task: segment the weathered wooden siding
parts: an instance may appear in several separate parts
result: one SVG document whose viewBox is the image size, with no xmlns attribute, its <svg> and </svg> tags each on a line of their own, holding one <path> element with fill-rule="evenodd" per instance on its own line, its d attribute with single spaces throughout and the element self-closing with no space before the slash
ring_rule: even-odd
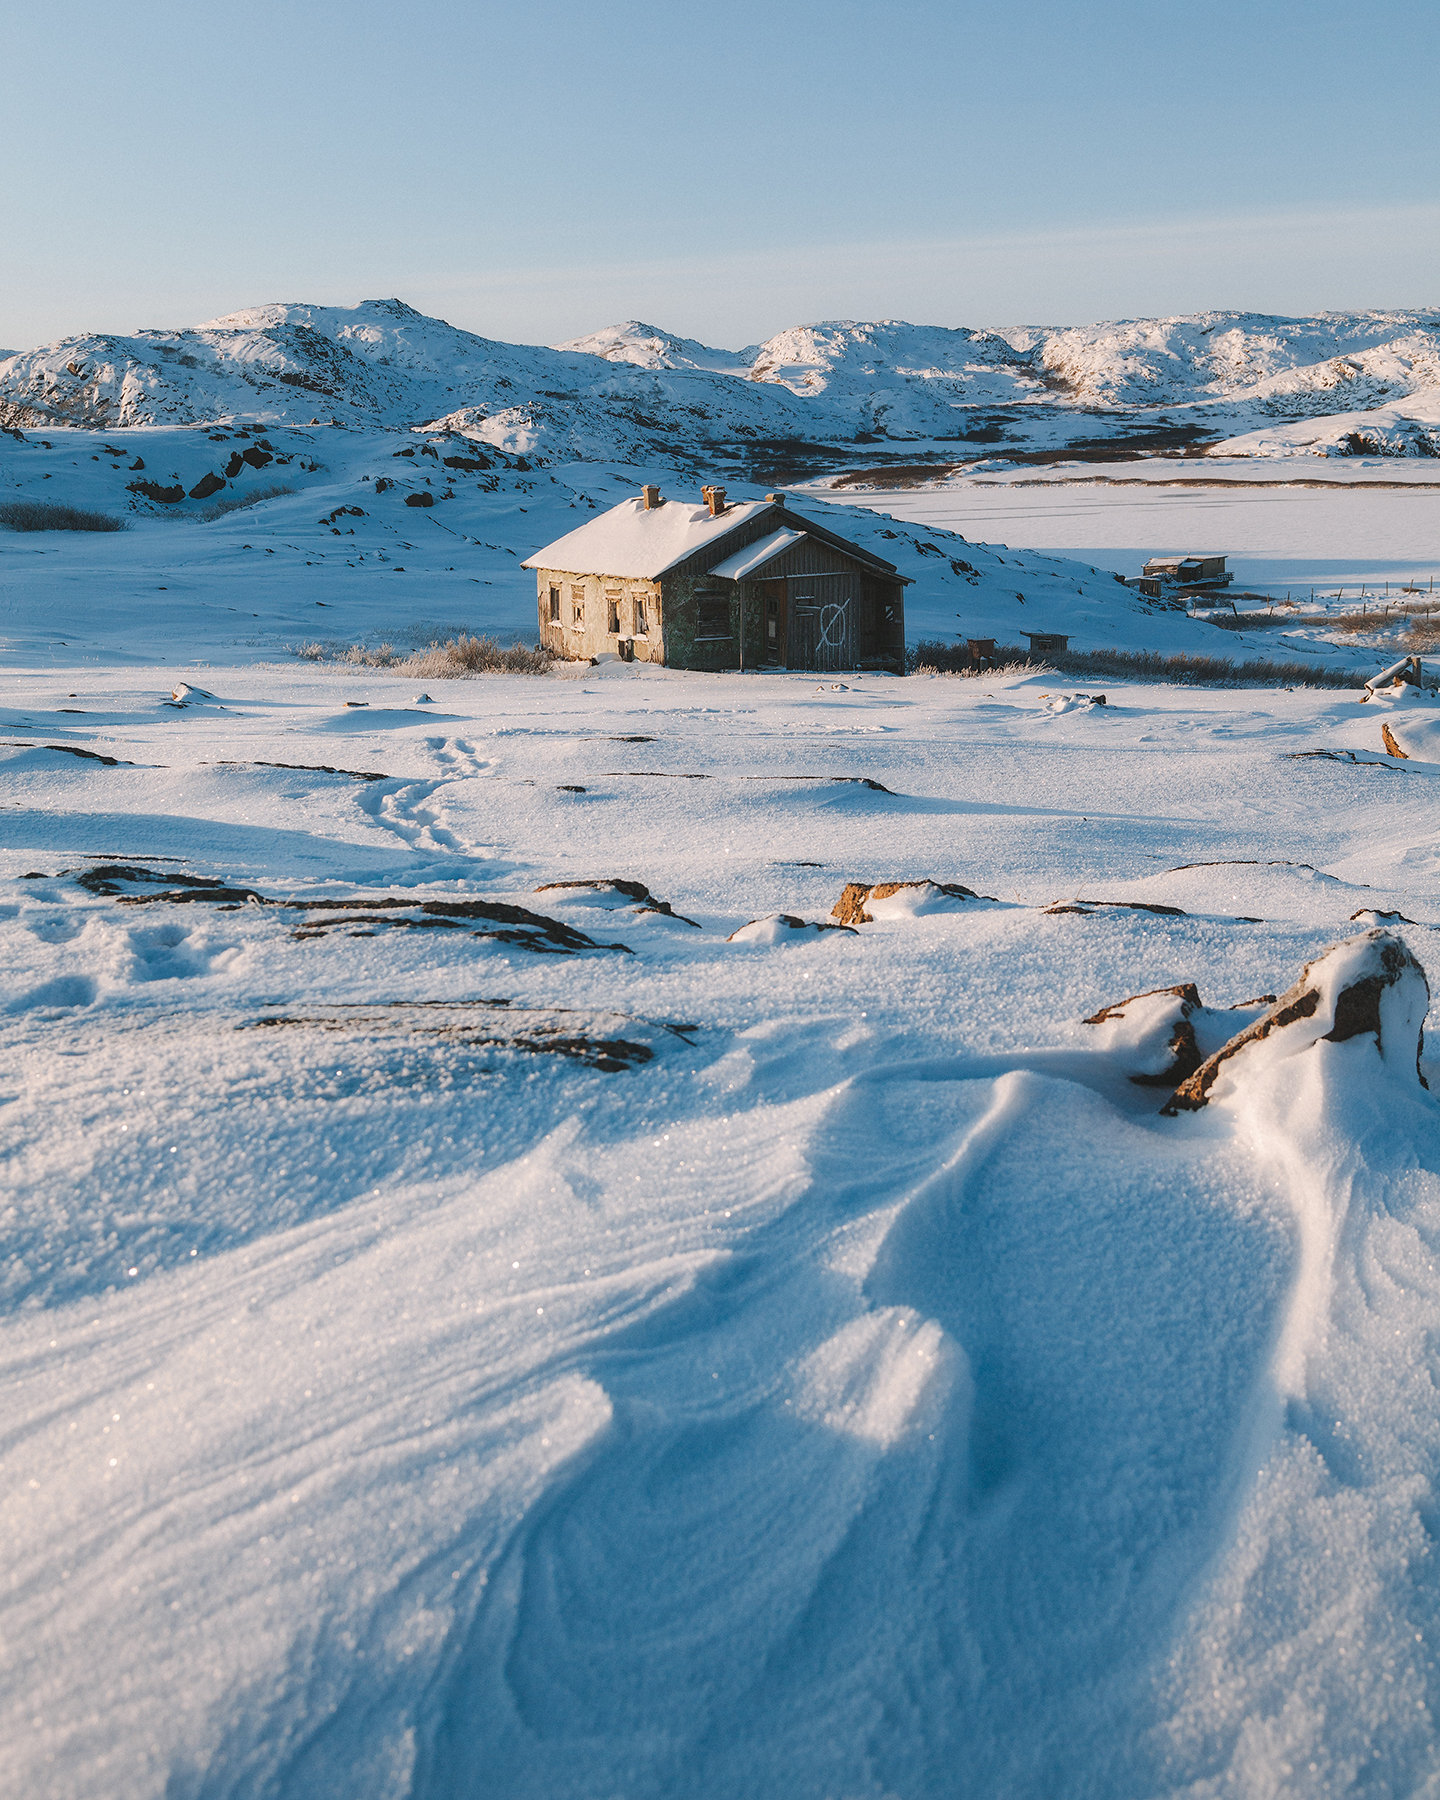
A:
<svg viewBox="0 0 1440 1800">
<path fill-rule="evenodd" d="M 789 524 L 803 529 L 795 517 L 779 507 L 769 507 L 723 539 L 723 543 L 709 546 L 670 569 L 660 578 L 667 618 L 666 659 L 670 666 L 710 671 L 738 668 L 741 661 L 739 636 L 741 599 L 736 584 L 710 580 L 706 572 L 710 567 Z M 728 593 L 731 601 L 730 636 L 727 640 L 705 640 L 699 636 L 699 589 Z M 758 604 L 746 603 L 746 667 L 751 663 L 749 645 L 760 637 Z"/>
</svg>

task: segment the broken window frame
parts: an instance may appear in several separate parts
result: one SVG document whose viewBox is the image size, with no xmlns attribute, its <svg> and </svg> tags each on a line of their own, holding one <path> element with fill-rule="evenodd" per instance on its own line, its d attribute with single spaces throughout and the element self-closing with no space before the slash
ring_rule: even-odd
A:
<svg viewBox="0 0 1440 1800">
<path fill-rule="evenodd" d="M 695 642 L 731 642 L 734 635 L 730 596 L 718 590 L 696 589 L 695 594 L 697 609 L 697 625 Z M 723 611 L 723 629 L 715 629 L 720 623 L 721 608 Z"/>
</svg>

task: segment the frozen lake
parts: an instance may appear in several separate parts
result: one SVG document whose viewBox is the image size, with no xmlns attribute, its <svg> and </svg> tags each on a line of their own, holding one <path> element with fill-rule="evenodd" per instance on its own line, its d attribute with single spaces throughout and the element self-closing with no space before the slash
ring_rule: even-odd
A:
<svg viewBox="0 0 1440 1800">
<path fill-rule="evenodd" d="M 1153 475 L 1154 463 L 1108 472 L 1104 483 L 1062 479 L 1038 480 L 1028 471 L 1012 480 L 969 478 L 938 487 L 887 493 L 826 490 L 826 499 L 877 508 L 907 522 L 959 532 L 972 541 L 1053 552 L 1126 575 L 1137 574 L 1148 555 L 1209 550 L 1227 554 L 1240 586 L 1272 592 L 1371 588 L 1429 580 L 1440 571 L 1440 485 L 1423 488 L 1415 478 L 1402 488 L 1336 476 L 1327 488 L 1265 485 L 1163 486 L 1153 480 L 1142 486 L 1139 468 Z M 1330 471 L 1308 462 L 1303 478 L 1332 480 Z"/>
</svg>

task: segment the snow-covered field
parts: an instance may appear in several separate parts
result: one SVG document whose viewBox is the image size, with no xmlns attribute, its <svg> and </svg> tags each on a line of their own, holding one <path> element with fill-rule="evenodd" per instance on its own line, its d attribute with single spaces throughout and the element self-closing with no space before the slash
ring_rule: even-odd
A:
<svg viewBox="0 0 1440 1800">
<path fill-rule="evenodd" d="M 76 340 L 0 364 L 0 523 L 50 501 L 123 518 L 119 532 L 0 530 L 0 1476 L 7 1551 L 0 1600 L 0 1792 L 20 1800 L 395 1797 L 1145 1800 L 1437 1793 L 1440 1131 L 1419 1036 L 1440 916 L 1440 701 L 1432 693 L 1106 686 L 1103 699 L 1064 677 L 705 676 L 621 663 L 423 683 L 381 662 L 466 631 L 534 641 L 533 552 L 653 481 L 693 505 L 709 477 L 742 501 L 890 436 L 942 465 L 966 430 L 1050 449 L 1145 430 L 1236 432 L 1223 457 L 992 466 L 911 490 L 808 485 L 793 500 L 906 575 L 909 640 L 1065 631 L 1074 647 L 1318 659 L 1363 677 L 1398 654 L 1410 621 L 1224 631 L 1115 582 L 1163 550 L 1228 551 L 1242 586 L 1276 592 L 1425 584 L 1436 568 L 1434 313 L 1201 318 L 998 334 L 844 322 L 724 353 L 632 323 L 556 349 L 496 344 L 388 303 L 255 309 L 192 331 Z M 1333 455 L 1372 428 L 1408 457 Z"/>
<path fill-rule="evenodd" d="M 1424 997 L 1400 947 L 1433 964 L 1440 905 L 1433 699 L 1111 687 L 1100 707 L 1045 679 L 708 677 L 621 666 L 430 685 L 365 671 L 219 666 L 172 706 L 180 628 L 165 664 L 10 660 L 0 714 L 5 1563 L 0 1791 L 18 1796 L 1089 1796 L 1423 1793 L 1440 1781 L 1434 1686 L 1440 1127 L 1413 1060 Z M 1162 1118 L 1163 1070 L 1183 1024 L 1205 1055 L 1257 1018 L 1327 943 L 1388 932 L 1317 972 L 1319 998 L 1227 1065 L 1203 1111 Z M 847 884 L 925 880 L 973 889 L 900 888 L 849 930 L 822 930 Z M 1159 996 L 1087 1025 L 1108 1002 L 1191 981 L 1197 997 Z"/>
</svg>

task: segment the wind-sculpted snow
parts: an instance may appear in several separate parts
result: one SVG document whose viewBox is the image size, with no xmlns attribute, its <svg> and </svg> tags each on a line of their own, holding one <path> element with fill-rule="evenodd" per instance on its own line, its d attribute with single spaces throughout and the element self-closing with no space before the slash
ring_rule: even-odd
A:
<svg viewBox="0 0 1440 1800">
<path fill-rule="evenodd" d="M 1316 744 L 1360 755 L 1404 706 L 1341 694 L 1109 687 L 1106 706 L 1055 712 L 1045 678 L 690 676 L 632 664 L 416 686 L 379 670 L 209 668 L 177 705 L 170 671 L 61 664 L 16 671 L 0 728 L 0 1098 L 6 1198 L 0 1217 L 0 1471 L 8 1578 L 0 1598 L 0 1790 L 33 1800 L 309 1797 L 869 1796 L 874 1798 L 1424 1794 L 1440 1777 L 1433 1662 L 1440 1608 L 1430 1564 L 1440 1437 L 1433 1340 L 1440 1295 L 1440 1119 L 1420 1038 L 1440 930 L 1436 802 L 1426 770 L 1304 757 Z M 1168 1086 L 1215 1062 L 1200 1108 L 1165 1117 Z"/>
<path fill-rule="evenodd" d="M 247 422 L 265 425 L 327 423 L 407 429 L 438 422 L 526 458 L 688 456 L 708 445 L 784 443 L 837 447 L 888 439 L 958 444 L 1096 437 L 1165 408 L 1199 408 L 1187 421 L 1204 434 L 1391 404 L 1440 381 L 1440 315 L 1431 310 L 1325 314 L 1299 320 L 1232 312 L 1074 327 L 942 328 L 891 321 L 833 321 L 796 326 L 744 351 L 720 351 L 633 320 L 551 348 L 500 343 L 422 315 L 397 299 L 344 308 L 289 304 L 246 309 L 183 331 L 88 335 L 0 360 L 0 425 L 24 429 Z"/>
</svg>

